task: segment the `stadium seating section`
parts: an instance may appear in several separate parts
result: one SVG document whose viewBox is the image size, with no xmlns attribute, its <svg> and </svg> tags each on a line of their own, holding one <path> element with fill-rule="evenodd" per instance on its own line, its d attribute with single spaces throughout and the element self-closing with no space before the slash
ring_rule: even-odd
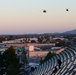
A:
<svg viewBox="0 0 76 75">
<path fill-rule="evenodd" d="M 70 44 L 69 47 L 65 49 L 65 50 L 60 53 L 56 55 L 52 58 L 45 62 L 37 68 L 34 72 L 30 73 L 30 75 L 76 75 L 76 45 L 74 42 L 71 46 Z M 61 60 L 62 63 L 61 64 L 60 70 L 58 67 L 57 59 Z M 56 66 L 57 70 L 54 74 L 53 71 Z"/>
</svg>

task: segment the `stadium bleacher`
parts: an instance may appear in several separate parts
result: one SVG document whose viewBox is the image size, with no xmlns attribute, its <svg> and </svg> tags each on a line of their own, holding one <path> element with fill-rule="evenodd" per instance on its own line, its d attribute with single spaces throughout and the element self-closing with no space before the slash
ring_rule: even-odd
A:
<svg viewBox="0 0 76 75">
<path fill-rule="evenodd" d="M 60 53 L 56 55 L 52 58 L 45 62 L 37 68 L 34 72 L 30 73 L 30 75 L 76 75 L 76 44 L 71 44 L 73 45 L 69 45 L 69 47 L 65 49 L 65 50 Z M 61 60 L 62 64 L 61 63 L 61 67 L 59 70 L 58 66 L 57 59 Z M 55 67 L 57 67 L 57 71 L 54 73 L 52 73 Z"/>
</svg>

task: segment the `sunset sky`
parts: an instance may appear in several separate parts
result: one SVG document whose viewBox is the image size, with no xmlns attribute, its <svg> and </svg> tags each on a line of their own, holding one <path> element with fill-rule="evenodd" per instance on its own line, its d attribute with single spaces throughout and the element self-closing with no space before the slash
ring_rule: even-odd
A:
<svg viewBox="0 0 76 75">
<path fill-rule="evenodd" d="M 58 32 L 62 32 L 74 29 L 76 29 L 76 0 L 0 0 L 0 34 L 26 34 L 41 33 L 45 33 Z M 47 12 L 48 13 L 43 13 L 43 10 L 46 10 Z M 69 9 L 69 12 L 66 11 L 66 9 Z"/>
</svg>

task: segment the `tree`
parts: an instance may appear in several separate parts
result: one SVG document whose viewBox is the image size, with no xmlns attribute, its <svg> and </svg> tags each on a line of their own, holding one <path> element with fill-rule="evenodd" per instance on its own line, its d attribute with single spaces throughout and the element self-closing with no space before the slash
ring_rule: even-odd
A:
<svg viewBox="0 0 76 75">
<path fill-rule="evenodd" d="M 21 64 L 19 63 L 19 59 L 16 53 L 16 51 L 12 46 L 8 48 L 3 54 L 5 62 L 5 65 L 6 75 L 18 75 L 20 70 Z"/>
<path fill-rule="evenodd" d="M 31 40 L 31 43 L 36 43 L 36 41 L 35 40 Z"/>
<path fill-rule="evenodd" d="M 38 39 L 39 43 L 46 43 L 46 40 L 44 36 L 40 36 Z"/>
<path fill-rule="evenodd" d="M 19 69 L 20 67 L 19 63 L 16 67 L 14 64 L 12 64 L 8 67 L 7 71 L 7 75 L 19 75 L 20 71 L 20 69 Z"/>
<path fill-rule="evenodd" d="M 42 43 L 42 40 L 40 36 L 38 39 L 39 44 L 40 43 Z"/>
<path fill-rule="evenodd" d="M 5 72 L 4 66 L 5 68 L 4 58 L 2 54 L 1 53 L 0 51 L 0 75 L 3 75 Z"/>
<path fill-rule="evenodd" d="M 22 55 L 22 61 L 24 65 L 27 65 L 28 64 L 27 55 L 26 57 L 27 52 L 23 50 Z"/>
<path fill-rule="evenodd" d="M 53 51 L 53 53 L 51 52 L 50 52 L 45 56 L 44 60 L 40 60 L 40 62 L 41 64 L 52 58 L 52 57 L 56 55 Z"/>
<path fill-rule="evenodd" d="M 28 63 L 27 56 L 27 51 L 23 48 L 21 61 L 22 61 L 22 67 L 25 68 L 25 67 Z M 25 74 L 23 75 L 28 75 L 28 72 L 23 69 L 22 70 L 23 74 L 20 74 L 22 75 Z"/>
</svg>

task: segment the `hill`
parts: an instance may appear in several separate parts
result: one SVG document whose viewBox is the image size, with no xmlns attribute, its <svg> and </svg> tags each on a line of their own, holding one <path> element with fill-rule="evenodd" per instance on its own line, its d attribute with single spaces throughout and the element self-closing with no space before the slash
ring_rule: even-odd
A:
<svg viewBox="0 0 76 75">
<path fill-rule="evenodd" d="M 64 34 L 76 34 L 76 29 L 73 30 L 64 32 Z"/>
</svg>

